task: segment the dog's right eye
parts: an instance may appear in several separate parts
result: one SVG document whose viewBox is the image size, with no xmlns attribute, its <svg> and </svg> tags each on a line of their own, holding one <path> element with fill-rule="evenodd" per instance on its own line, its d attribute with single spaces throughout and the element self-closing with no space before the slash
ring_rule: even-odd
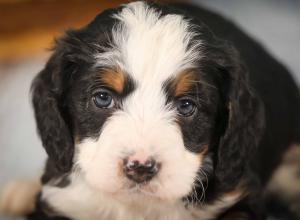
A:
<svg viewBox="0 0 300 220">
<path fill-rule="evenodd" d="M 196 107 L 196 104 L 190 99 L 184 98 L 177 100 L 177 111 L 178 111 L 180 115 L 187 117 L 192 115 L 195 111 Z"/>
<path fill-rule="evenodd" d="M 95 104 L 98 108 L 110 108 L 114 107 L 115 104 L 114 101 L 112 94 L 108 91 L 103 89 L 95 94 L 94 93 L 93 100 Z"/>
</svg>

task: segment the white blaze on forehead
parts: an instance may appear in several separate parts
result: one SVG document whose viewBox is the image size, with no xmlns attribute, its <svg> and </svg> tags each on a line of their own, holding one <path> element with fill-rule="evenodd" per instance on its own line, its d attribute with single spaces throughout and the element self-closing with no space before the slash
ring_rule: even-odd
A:
<svg viewBox="0 0 300 220">
<path fill-rule="evenodd" d="M 136 84 L 136 89 L 130 98 L 124 104 L 124 111 L 130 112 L 137 117 L 142 111 L 143 117 L 147 117 L 146 109 L 151 115 L 162 113 L 165 115 L 159 114 L 164 118 L 169 118 L 170 114 L 166 115 L 167 111 L 162 112 L 161 110 L 166 110 L 165 105 L 165 96 L 163 93 L 163 85 L 166 80 L 188 68 L 192 68 L 200 57 L 199 50 L 201 45 L 200 41 L 195 39 L 196 35 L 191 24 L 181 15 L 169 14 L 162 16 L 160 11 L 151 7 L 143 2 L 135 2 L 126 5 L 119 14 L 114 15 L 118 22 L 112 31 L 112 37 L 111 48 L 107 48 L 105 52 L 97 55 L 98 65 L 111 66 L 118 66 L 130 75 Z"/>
<path fill-rule="evenodd" d="M 196 59 L 199 59 L 199 48 L 202 42 L 194 40 L 192 44 L 191 41 L 195 36 L 192 25 L 180 15 L 172 14 L 161 16 L 161 12 L 143 2 L 136 2 L 126 5 L 120 13 L 114 16 L 119 22 L 113 29 L 112 38 L 112 47 L 105 52 L 97 55 L 99 65 L 106 65 L 111 66 L 118 65 L 125 70 L 135 80 L 140 83 L 145 81 L 149 84 L 149 81 L 157 83 L 161 83 L 173 75 L 185 69 L 193 66 Z"/>
</svg>

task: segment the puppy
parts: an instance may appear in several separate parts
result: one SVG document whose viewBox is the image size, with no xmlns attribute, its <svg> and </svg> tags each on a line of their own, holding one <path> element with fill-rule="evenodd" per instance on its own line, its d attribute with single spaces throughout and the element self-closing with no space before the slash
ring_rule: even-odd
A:
<svg viewBox="0 0 300 220">
<path fill-rule="evenodd" d="M 279 163 L 284 152 L 292 145 L 300 142 L 300 100 L 299 91 L 288 71 L 265 51 L 261 46 L 233 24 L 220 16 L 204 9 L 182 4 L 164 6 L 142 2 L 135 2 L 102 12 L 89 24 L 81 29 L 68 31 L 64 37 L 58 40 L 56 49 L 45 67 L 38 75 L 32 85 L 33 102 L 38 129 L 44 147 L 49 157 L 42 180 L 42 188 L 37 200 L 35 210 L 27 219 L 121 220 L 128 219 L 158 220 L 265 219 L 267 214 L 264 197 L 265 187 L 272 173 Z"/>
</svg>

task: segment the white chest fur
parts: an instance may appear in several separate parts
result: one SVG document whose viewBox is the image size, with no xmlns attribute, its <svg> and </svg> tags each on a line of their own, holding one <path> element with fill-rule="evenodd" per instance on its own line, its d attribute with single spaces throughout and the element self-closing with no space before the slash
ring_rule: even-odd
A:
<svg viewBox="0 0 300 220">
<path fill-rule="evenodd" d="M 214 204 L 186 208 L 181 201 L 173 202 L 163 202 L 158 200 L 148 199 L 142 199 L 138 196 L 139 198 L 136 203 L 134 194 L 128 203 L 103 194 L 94 191 L 82 181 L 76 181 L 64 188 L 60 188 L 52 186 L 44 186 L 42 192 L 42 199 L 47 202 L 50 206 L 63 215 L 71 218 L 75 220 L 122 220 L 126 219 L 137 220 L 197 220 L 208 220 L 213 218 L 227 208 L 231 206 L 238 201 L 239 195 L 229 196 L 225 196 L 219 199 Z"/>
</svg>

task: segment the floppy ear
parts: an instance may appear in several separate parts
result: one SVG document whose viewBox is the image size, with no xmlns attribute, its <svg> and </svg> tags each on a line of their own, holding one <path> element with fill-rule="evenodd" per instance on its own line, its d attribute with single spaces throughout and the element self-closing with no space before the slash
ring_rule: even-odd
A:
<svg viewBox="0 0 300 220">
<path fill-rule="evenodd" d="M 66 172 L 70 170 L 72 166 L 72 161 L 74 150 L 73 138 L 71 134 L 70 127 L 66 119 L 67 114 L 64 109 L 62 95 L 62 72 L 61 74 L 62 62 L 59 54 L 54 54 L 48 62 L 44 70 L 39 73 L 32 84 L 32 98 L 38 131 L 42 141 L 43 146 L 49 156 L 49 160 L 55 164 L 57 169 L 62 172 Z"/>
<path fill-rule="evenodd" d="M 222 185 L 222 189 L 229 190 L 237 185 L 247 170 L 247 165 L 250 159 L 253 155 L 255 151 L 263 131 L 264 125 L 264 117 L 262 104 L 251 88 L 248 78 L 247 72 L 240 62 L 237 52 L 232 48 L 227 49 L 227 61 L 222 60 L 223 73 L 227 75 L 227 86 L 225 94 L 226 124 L 223 135 L 220 139 L 218 148 L 216 169 L 215 172 L 218 184 Z"/>
</svg>

